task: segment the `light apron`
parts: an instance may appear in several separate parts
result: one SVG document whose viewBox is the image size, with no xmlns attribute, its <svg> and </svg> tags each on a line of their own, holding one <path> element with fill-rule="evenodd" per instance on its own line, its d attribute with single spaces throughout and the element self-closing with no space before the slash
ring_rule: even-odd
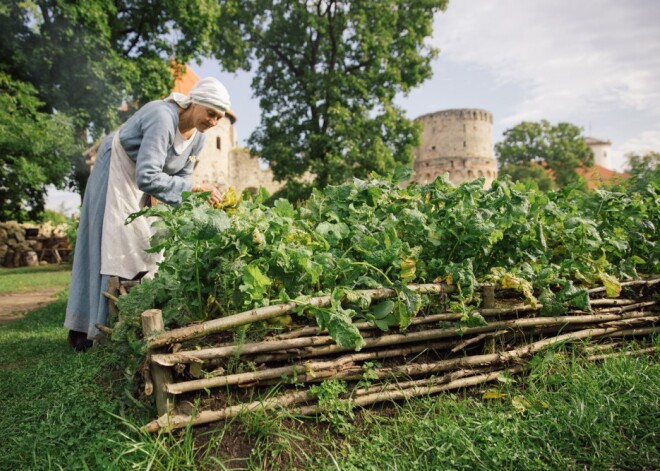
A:
<svg viewBox="0 0 660 471">
<path fill-rule="evenodd" d="M 142 216 L 134 220 L 129 224 L 124 224 L 129 215 L 142 209 L 148 196 L 137 187 L 136 178 L 135 162 L 127 155 L 121 144 L 118 130 L 115 134 L 112 142 L 109 175 L 103 224 L 101 247 L 101 275 L 118 276 L 127 279 L 132 279 L 141 272 L 148 272 L 152 275 L 157 270 L 157 265 L 162 259 L 162 253 L 147 253 L 146 250 L 149 246 L 149 240 L 153 232 L 150 226 L 156 219 Z"/>
</svg>

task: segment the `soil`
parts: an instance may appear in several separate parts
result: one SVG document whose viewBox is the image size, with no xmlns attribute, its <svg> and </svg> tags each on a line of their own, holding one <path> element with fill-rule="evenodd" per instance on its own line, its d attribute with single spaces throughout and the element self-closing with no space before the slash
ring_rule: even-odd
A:
<svg viewBox="0 0 660 471">
<path fill-rule="evenodd" d="M 56 294 L 63 289 L 60 287 L 54 287 L 31 292 L 15 293 L 3 293 L 0 297 L 0 325 L 4 325 L 22 318 L 28 312 L 56 300 Z"/>
</svg>

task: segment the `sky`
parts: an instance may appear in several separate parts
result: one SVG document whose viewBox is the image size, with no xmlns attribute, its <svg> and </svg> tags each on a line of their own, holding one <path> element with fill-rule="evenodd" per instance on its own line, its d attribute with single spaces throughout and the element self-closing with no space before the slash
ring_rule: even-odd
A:
<svg viewBox="0 0 660 471">
<path fill-rule="evenodd" d="M 625 154 L 631 152 L 660 151 L 660 22 L 660 0 L 450 0 L 446 11 L 438 13 L 434 22 L 434 33 L 428 42 L 441 51 L 433 63 L 433 77 L 407 95 L 396 99 L 410 120 L 427 113 L 456 108 L 481 108 L 493 113 L 493 144 L 501 141 L 505 131 L 524 121 L 548 120 L 552 123 L 569 122 L 582 128 L 585 136 L 612 141 L 610 169 L 625 170 Z M 250 134 L 259 124 L 260 111 L 258 102 L 250 90 L 251 74 L 243 72 L 234 74 L 221 72 L 216 60 L 207 60 L 190 66 L 200 77 L 214 75 L 225 84 L 232 97 L 232 106 L 239 118 L 235 125 L 239 145 L 245 145 Z M 47 207 L 68 212 L 77 208 L 81 201 L 69 193 L 50 191 Z"/>
</svg>

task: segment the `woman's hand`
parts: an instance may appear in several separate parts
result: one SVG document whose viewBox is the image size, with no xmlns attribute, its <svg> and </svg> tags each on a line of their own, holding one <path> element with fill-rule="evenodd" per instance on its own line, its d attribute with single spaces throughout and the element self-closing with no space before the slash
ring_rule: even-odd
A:
<svg viewBox="0 0 660 471">
<path fill-rule="evenodd" d="M 193 192 L 210 192 L 211 194 L 208 201 L 210 205 L 215 205 L 220 203 L 223 199 L 223 193 L 215 186 L 211 184 L 205 182 L 203 183 L 199 183 L 194 185 L 192 189 Z"/>
</svg>

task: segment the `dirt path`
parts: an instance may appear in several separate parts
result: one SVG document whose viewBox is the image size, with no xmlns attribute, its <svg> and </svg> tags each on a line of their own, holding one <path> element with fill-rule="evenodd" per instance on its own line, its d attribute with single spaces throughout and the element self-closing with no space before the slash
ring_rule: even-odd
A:
<svg viewBox="0 0 660 471">
<path fill-rule="evenodd" d="M 19 293 L 6 293 L 0 294 L 0 325 L 6 324 L 22 318 L 27 312 L 57 300 L 56 293 L 63 289 L 60 287 L 54 287 L 31 292 Z"/>
</svg>

